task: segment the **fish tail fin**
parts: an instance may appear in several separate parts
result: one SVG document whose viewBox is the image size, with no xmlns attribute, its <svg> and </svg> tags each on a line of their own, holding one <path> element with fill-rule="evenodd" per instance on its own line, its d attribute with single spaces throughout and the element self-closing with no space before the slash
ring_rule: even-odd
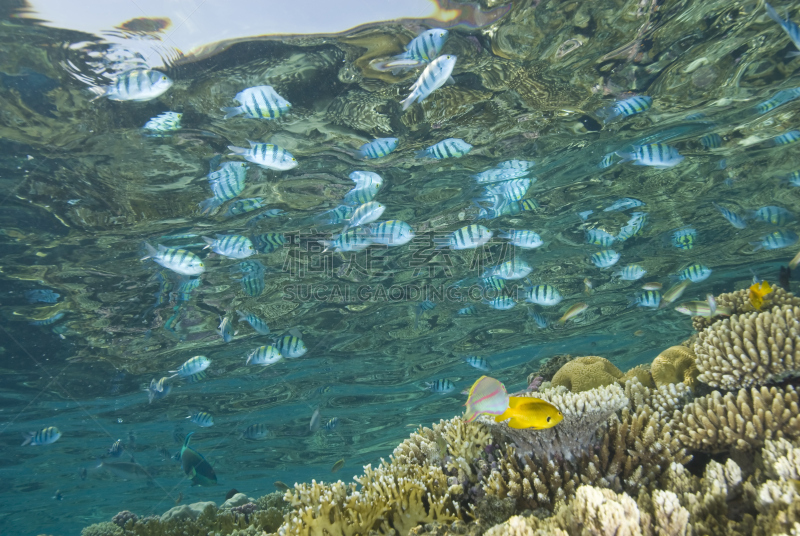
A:
<svg viewBox="0 0 800 536">
<path fill-rule="evenodd" d="M 355 152 L 355 157 L 361 159 L 366 159 L 368 156 L 365 151 L 365 150 L 360 149 Z"/>
<path fill-rule="evenodd" d="M 333 243 L 333 241 L 327 240 L 318 240 L 320 241 L 316 241 L 325 247 L 325 249 L 321 252 L 323 253 L 328 252 L 330 248 Z"/>
<path fill-rule="evenodd" d="M 635 158 L 632 152 L 628 152 L 616 151 L 615 152 L 615 154 L 623 159 L 618 162 L 619 163 L 623 163 L 631 161 Z"/>
<path fill-rule="evenodd" d="M 223 119 L 228 119 L 234 117 L 243 113 L 243 109 L 240 107 L 221 107 L 220 110 L 227 113 L 226 114 Z"/>
<path fill-rule="evenodd" d="M 202 236 L 203 239 L 206 243 L 207 245 L 202 249 L 207 249 L 211 247 L 211 246 L 215 241 L 214 239 L 204 236 Z"/>
<path fill-rule="evenodd" d="M 426 149 L 418 151 L 415 154 L 415 158 L 424 158 L 428 156 L 428 150 Z M 404 107 L 403 109 L 405 110 L 406 108 Z"/>
<path fill-rule="evenodd" d="M 676 283 L 680 281 L 680 275 L 674 274 L 670 275 L 669 276 L 670 282 L 672 283 Z"/>
<path fill-rule="evenodd" d="M 412 90 L 411 94 L 405 99 L 401 101 L 402 106 L 402 110 L 404 111 L 410 107 L 415 101 L 417 98 L 417 96 L 413 90 Z"/>
<path fill-rule="evenodd" d="M 770 4 L 765 2 L 766 11 L 770 18 L 777 23 L 783 27 L 784 21 L 777 12 Z"/>
<path fill-rule="evenodd" d="M 199 203 L 198 204 L 203 214 L 208 214 L 216 208 L 220 206 L 224 202 L 216 197 L 211 197 Z"/>
<path fill-rule="evenodd" d="M 236 311 L 236 312 L 239 316 L 239 318 L 238 322 L 242 322 L 247 320 L 246 319 L 247 314 L 241 311 L 237 310 Z"/>
<path fill-rule="evenodd" d="M 235 146 L 228 146 L 228 149 L 231 151 L 230 155 L 242 155 L 249 151 L 249 149 Z"/>
<path fill-rule="evenodd" d="M 478 414 L 475 410 L 475 409 L 467 405 L 467 409 L 463 417 L 464 421 L 468 423 L 472 422 L 477 418 Z"/>
<path fill-rule="evenodd" d="M 630 308 L 636 306 L 638 303 L 638 297 L 636 296 L 632 296 L 628 297 L 628 303 L 625 309 Z"/>
<path fill-rule="evenodd" d="M 194 433 L 194 431 L 192 431 L 187 434 L 184 440 L 183 447 L 186 448 L 190 445 L 189 444 L 191 437 Z"/>
<path fill-rule="evenodd" d="M 763 249 L 763 245 L 761 241 L 752 241 L 751 240 L 750 245 L 754 245 L 753 252 L 756 252 L 762 249 Z"/>
<path fill-rule="evenodd" d="M 141 261 L 154 257 L 157 253 L 157 249 L 155 248 L 147 242 L 144 242 L 145 247 L 147 251 L 147 255 L 146 255 L 139 260 L 143 260 Z"/>
<path fill-rule="evenodd" d="M 35 436 L 35 433 L 30 432 L 28 433 L 24 433 L 23 436 L 24 440 L 21 446 L 26 446 L 30 444 Z"/>
<path fill-rule="evenodd" d="M 598 109 L 595 113 L 596 116 L 603 121 L 603 124 L 606 125 L 612 121 L 620 115 L 616 108 L 614 104 Z"/>
<path fill-rule="evenodd" d="M 99 99 L 104 96 L 108 94 L 108 86 L 93 86 L 88 88 L 90 92 L 95 95 L 89 102 L 93 102 Z"/>
</svg>

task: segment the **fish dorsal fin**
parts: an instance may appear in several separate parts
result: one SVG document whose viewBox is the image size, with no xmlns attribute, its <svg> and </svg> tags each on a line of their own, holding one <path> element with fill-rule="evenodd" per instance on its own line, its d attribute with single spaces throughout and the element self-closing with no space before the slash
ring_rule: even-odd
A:
<svg viewBox="0 0 800 536">
<path fill-rule="evenodd" d="M 472 396 L 473 393 L 476 388 L 487 376 L 483 375 L 473 384 L 468 393 L 468 396 Z"/>
<path fill-rule="evenodd" d="M 540 399 L 532 397 L 509 397 L 509 408 L 519 408 L 526 405 L 538 403 L 546 402 Z"/>
<path fill-rule="evenodd" d="M 191 432 L 187 434 L 184 440 L 183 448 L 189 448 L 189 445 L 190 439 L 194 432 Z"/>
</svg>

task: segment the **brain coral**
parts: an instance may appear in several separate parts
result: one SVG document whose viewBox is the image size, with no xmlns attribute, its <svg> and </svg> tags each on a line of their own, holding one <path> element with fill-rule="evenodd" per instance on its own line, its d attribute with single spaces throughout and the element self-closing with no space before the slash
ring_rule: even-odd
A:
<svg viewBox="0 0 800 536">
<path fill-rule="evenodd" d="M 670 384 L 683 383 L 694 390 L 699 372 L 695 363 L 695 354 L 693 350 L 684 346 L 673 346 L 663 351 L 654 359 L 650 370 L 654 381 L 657 387 Z"/>
<path fill-rule="evenodd" d="M 573 392 L 581 392 L 615 383 L 622 378 L 623 373 L 607 359 L 596 356 L 578 357 L 565 364 L 553 377 L 552 386 L 563 386 Z"/>
</svg>

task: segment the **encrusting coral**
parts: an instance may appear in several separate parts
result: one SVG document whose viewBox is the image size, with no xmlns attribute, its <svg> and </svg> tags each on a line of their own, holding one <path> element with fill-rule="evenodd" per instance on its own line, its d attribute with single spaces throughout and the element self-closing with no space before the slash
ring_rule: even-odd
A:
<svg viewBox="0 0 800 536">
<path fill-rule="evenodd" d="M 697 357 L 697 367 L 700 372 L 699 380 L 713 387 L 728 389 L 737 389 L 779 381 L 787 377 L 800 375 L 800 310 L 800 306 L 783 305 L 770 311 L 743 313 L 715 323 L 701 332 L 695 346 Z"/>
<path fill-rule="evenodd" d="M 653 361 L 651 365 L 650 370 L 654 382 L 657 387 L 670 384 L 683 383 L 693 389 L 696 387 L 696 383 L 699 372 L 695 363 L 696 357 L 693 350 L 684 346 L 673 346 L 661 352 Z"/>
<path fill-rule="evenodd" d="M 745 288 L 733 292 L 721 294 L 715 298 L 718 308 L 727 307 L 731 308 L 731 315 L 747 313 L 756 311 L 749 299 L 749 288 Z M 761 309 L 769 309 L 775 306 L 782 306 L 786 305 L 795 306 L 800 306 L 800 298 L 796 297 L 791 293 L 779 287 L 773 287 L 774 291 L 767 295 L 765 299 L 768 305 Z M 721 320 L 722 316 L 717 316 L 710 318 L 696 316 L 692 318 L 692 323 L 695 330 L 699 332 L 712 324 Z"/>
</svg>

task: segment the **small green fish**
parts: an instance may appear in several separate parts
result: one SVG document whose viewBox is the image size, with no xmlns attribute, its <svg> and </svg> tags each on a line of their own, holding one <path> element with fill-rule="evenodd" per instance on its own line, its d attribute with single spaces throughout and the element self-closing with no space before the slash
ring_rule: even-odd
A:
<svg viewBox="0 0 800 536">
<path fill-rule="evenodd" d="M 190 440 L 194 432 L 190 432 L 185 439 L 180 454 L 182 468 L 185 473 L 192 481 L 192 485 L 208 486 L 217 484 L 217 477 L 211 465 L 206 461 L 204 457 L 189 446 Z"/>
<path fill-rule="evenodd" d="M 335 462 L 331 469 L 331 473 L 335 473 L 339 471 L 345 464 L 345 462 L 344 458 L 341 459 Z"/>
</svg>

